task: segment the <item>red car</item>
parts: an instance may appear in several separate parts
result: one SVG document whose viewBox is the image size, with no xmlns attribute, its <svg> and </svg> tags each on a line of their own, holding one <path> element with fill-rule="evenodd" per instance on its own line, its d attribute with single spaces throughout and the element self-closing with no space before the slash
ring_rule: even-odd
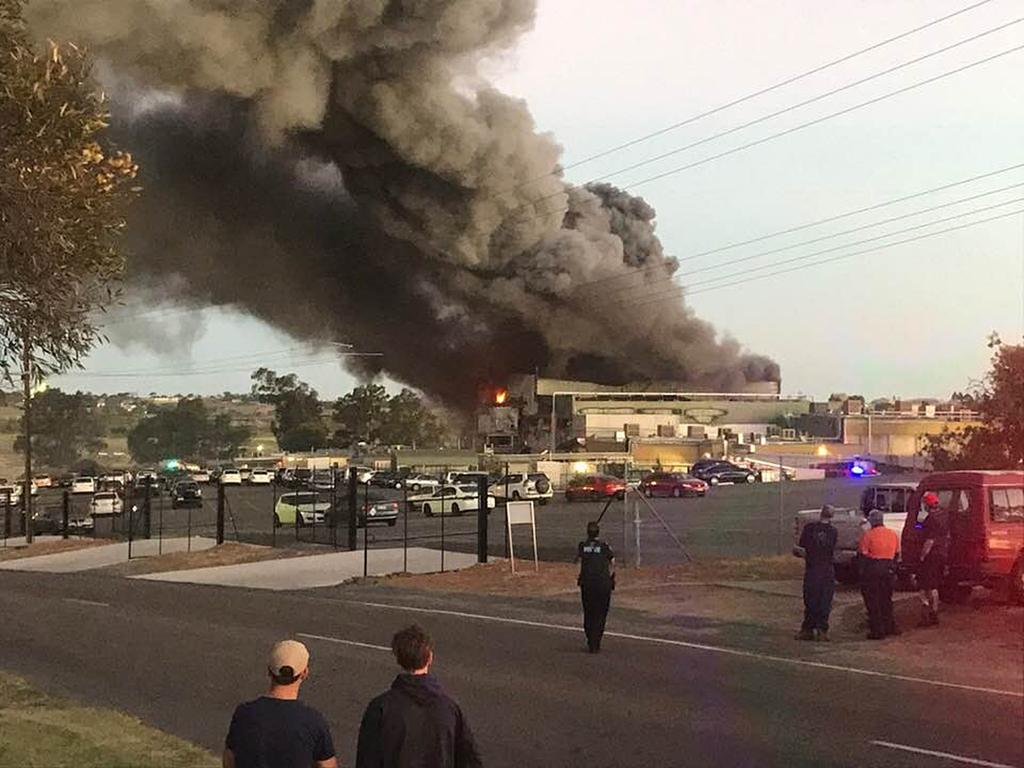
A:
<svg viewBox="0 0 1024 768">
<path fill-rule="evenodd" d="M 626 484 L 623 479 L 605 475 L 579 475 L 570 480 L 565 491 L 566 501 L 571 502 L 578 500 L 602 500 L 610 497 L 623 498 L 625 494 Z"/>
<path fill-rule="evenodd" d="M 655 472 L 644 478 L 639 485 L 639 490 L 650 498 L 661 496 L 673 497 L 677 498 L 685 496 L 703 496 L 707 493 L 708 485 L 705 481 L 682 473 L 675 473 Z"/>
</svg>

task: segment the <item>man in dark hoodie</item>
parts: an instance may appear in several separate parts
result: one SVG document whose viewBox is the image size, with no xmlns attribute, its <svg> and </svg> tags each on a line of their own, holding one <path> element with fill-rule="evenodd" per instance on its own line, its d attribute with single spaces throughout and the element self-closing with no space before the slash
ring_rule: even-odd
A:
<svg viewBox="0 0 1024 768">
<path fill-rule="evenodd" d="M 372 700 L 362 718 L 358 740 L 356 768 L 477 768 L 483 765 L 468 724 L 458 704 L 448 696 L 430 670 L 434 658 L 431 638 L 421 626 L 413 625 L 396 633 L 392 640 L 392 649 L 398 663 L 404 672 L 398 675 L 389 690 Z"/>
</svg>

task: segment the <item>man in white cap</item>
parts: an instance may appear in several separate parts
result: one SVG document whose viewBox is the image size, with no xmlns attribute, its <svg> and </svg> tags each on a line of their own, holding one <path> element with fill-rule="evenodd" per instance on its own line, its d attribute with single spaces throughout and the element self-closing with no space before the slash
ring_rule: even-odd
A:
<svg viewBox="0 0 1024 768">
<path fill-rule="evenodd" d="M 270 687 L 268 693 L 252 701 L 241 704 L 235 710 L 226 739 L 223 761 L 224 768 L 337 768 L 337 762 L 330 730 L 323 716 L 316 710 L 298 701 L 299 690 L 309 673 L 309 652 L 302 643 L 292 640 L 284 640 L 273 645 L 268 664 Z"/>
</svg>

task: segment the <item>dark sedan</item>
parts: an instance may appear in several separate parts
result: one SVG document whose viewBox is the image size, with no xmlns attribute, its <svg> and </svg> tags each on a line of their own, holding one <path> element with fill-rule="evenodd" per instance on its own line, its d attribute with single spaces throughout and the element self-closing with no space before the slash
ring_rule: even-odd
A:
<svg viewBox="0 0 1024 768">
<path fill-rule="evenodd" d="M 705 481 L 711 485 L 717 485 L 721 483 L 755 483 L 758 479 L 758 474 L 753 470 L 722 460 L 703 460 L 695 463 L 691 469 L 691 474 L 695 477 Z"/>
</svg>

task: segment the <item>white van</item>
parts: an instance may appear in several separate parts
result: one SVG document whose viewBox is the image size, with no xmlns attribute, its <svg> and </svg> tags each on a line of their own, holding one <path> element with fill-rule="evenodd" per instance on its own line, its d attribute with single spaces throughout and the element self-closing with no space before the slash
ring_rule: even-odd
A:
<svg viewBox="0 0 1024 768">
<path fill-rule="evenodd" d="M 70 490 L 71 494 L 94 494 L 97 490 L 96 478 L 92 477 L 77 477 L 73 479 Z"/>
</svg>

